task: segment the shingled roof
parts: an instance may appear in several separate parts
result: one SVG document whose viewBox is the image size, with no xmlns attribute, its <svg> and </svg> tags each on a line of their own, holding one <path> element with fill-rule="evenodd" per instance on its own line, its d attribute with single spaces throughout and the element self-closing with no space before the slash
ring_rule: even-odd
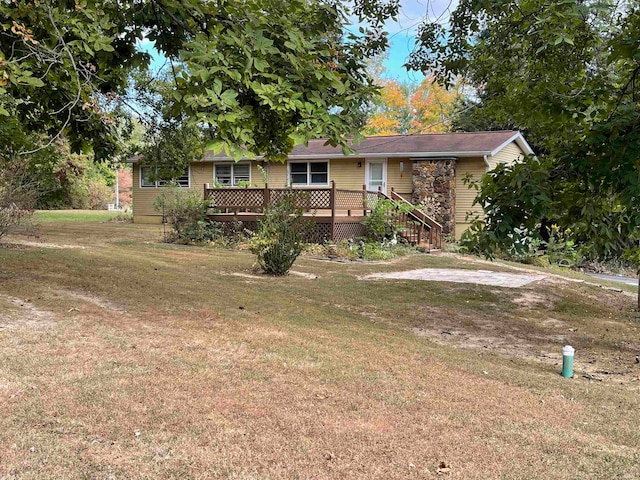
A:
<svg viewBox="0 0 640 480">
<path fill-rule="evenodd" d="M 454 155 L 461 154 L 465 156 L 483 154 L 489 155 L 504 144 L 514 140 L 519 134 L 514 131 L 495 131 L 491 132 L 463 133 L 429 134 L 403 135 L 369 137 L 362 140 L 359 145 L 352 145 L 360 156 L 377 155 L 408 155 L 439 154 Z M 296 146 L 289 157 L 303 156 L 325 156 L 342 155 L 341 147 L 333 147 L 325 144 L 325 139 L 310 140 L 308 146 Z"/>
<path fill-rule="evenodd" d="M 464 157 L 490 156 L 494 155 L 508 144 L 515 141 L 526 154 L 533 153 L 530 147 L 519 132 L 509 130 L 465 133 L 421 134 L 367 137 L 358 144 L 351 145 L 356 152 L 350 156 L 363 157 Z M 288 157 L 292 159 L 317 158 L 337 158 L 344 157 L 341 148 L 327 145 L 325 139 L 315 139 L 309 141 L 308 146 L 297 145 Z M 214 156 L 212 152 L 207 152 L 202 160 L 207 161 L 230 159 L 223 153 Z M 128 160 L 135 163 L 138 159 L 134 157 Z"/>
</svg>

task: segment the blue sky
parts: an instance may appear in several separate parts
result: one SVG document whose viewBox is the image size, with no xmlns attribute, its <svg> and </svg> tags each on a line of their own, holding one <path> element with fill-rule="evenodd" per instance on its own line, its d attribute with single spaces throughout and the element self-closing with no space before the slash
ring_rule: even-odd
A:
<svg viewBox="0 0 640 480">
<path fill-rule="evenodd" d="M 407 72 L 403 66 L 415 44 L 415 36 L 417 29 L 422 22 L 427 17 L 431 20 L 437 19 L 444 24 L 448 19 L 449 12 L 457 5 L 457 0 L 400 0 L 401 7 L 397 22 L 387 22 L 385 29 L 390 35 L 390 41 L 391 45 L 388 58 L 385 63 L 386 71 L 384 76 L 402 81 L 420 82 L 425 76 L 418 72 Z M 154 58 L 152 68 L 156 71 L 164 62 L 164 58 L 155 51 L 151 42 L 143 41 L 139 47 L 150 53 Z"/>
<path fill-rule="evenodd" d="M 387 22 L 385 30 L 389 32 L 391 46 L 388 60 L 384 63 L 387 68 L 385 76 L 403 81 L 409 81 L 420 82 L 425 76 L 418 72 L 408 72 L 402 67 L 415 44 L 415 35 L 418 28 L 426 17 L 431 21 L 435 20 L 444 24 L 448 21 L 450 12 L 457 6 L 457 0 L 400 0 L 401 7 L 397 22 Z"/>
</svg>

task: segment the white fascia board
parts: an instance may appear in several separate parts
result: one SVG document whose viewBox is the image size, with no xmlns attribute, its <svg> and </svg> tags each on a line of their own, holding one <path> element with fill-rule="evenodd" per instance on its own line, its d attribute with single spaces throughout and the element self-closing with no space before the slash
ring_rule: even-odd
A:
<svg viewBox="0 0 640 480">
<path fill-rule="evenodd" d="M 449 151 L 445 152 L 414 152 L 392 153 L 361 153 L 346 155 L 341 153 L 333 154 L 301 154 L 288 156 L 287 160 L 316 160 L 350 158 L 440 158 L 481 157 L 493 155 L 491 151 L 470 151 L 454 152 Z M 234 161 L 229 157 L 215 157 L 213 158 L 199 160 L 202 161 Z M 260 161 L 264 161 L 264 156 L 258 156 L 251 160 Z M 238 161 L 245 161 L 249 159 L 244 158 Z"/>
<path fill-rule="evenodd" d="M 454 152 L 450 151 L 442 152 L 419 152 L 383 153 L 358 153 L 347 155 L 340 154 L 312 155 L 290 155 L 288 159 L 303 159 L 326 158 L 408 158 L 439 158 L 462 157 L 477 157 L 489 154 L 491 152 L 477 151 Z"/>
<path fill-rule="evenodd" d="M 534 153 L 531 147 L 526 141 L 519 131 L 510 138 L 491 152 L 488 152 L 488 156 L 493 156 L 495 155 L 504 148 L 511 143 L 515 141 L 517 145 L 518 145 L 525 155 L 530 155 Z"/>
</svg>

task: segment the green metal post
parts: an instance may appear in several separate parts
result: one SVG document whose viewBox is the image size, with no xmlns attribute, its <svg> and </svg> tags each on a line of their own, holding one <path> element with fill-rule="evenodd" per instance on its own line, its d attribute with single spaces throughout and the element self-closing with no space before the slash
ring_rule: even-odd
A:
<svg viewBox="0 0 640 480">
<path fill-rule="evenodd" d="M 562 354 L 563 352 L 563 357 L 562 376 L 566 378 L 573 378 L 573 364 L 575 349 L 568 345 L 563 347 Z"/>
</svg>

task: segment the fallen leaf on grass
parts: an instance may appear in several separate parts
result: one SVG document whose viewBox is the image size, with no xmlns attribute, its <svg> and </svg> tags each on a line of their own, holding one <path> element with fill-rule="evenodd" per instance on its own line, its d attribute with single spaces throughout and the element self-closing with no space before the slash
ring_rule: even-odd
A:
<svg viewBox="0 0 640 480">
<path fill-rule="evenodd" d="M 439 475 L 445 474 L 449 474 L 451 471 L 451 465 L 444 462 L 440 462 L 436 472 Z"/>
</svg>

